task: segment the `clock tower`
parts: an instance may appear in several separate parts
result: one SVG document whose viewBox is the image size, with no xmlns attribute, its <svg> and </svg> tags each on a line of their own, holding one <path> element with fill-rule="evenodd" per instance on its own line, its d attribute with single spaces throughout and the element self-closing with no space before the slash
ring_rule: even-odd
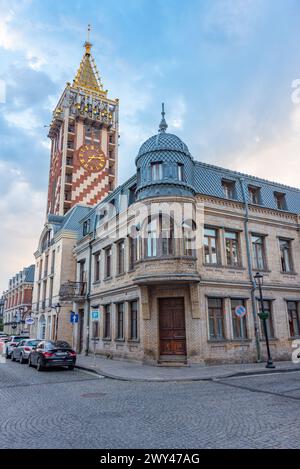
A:
<svg viewBox="0 0 300 469">
<path fill-rule="evenodd" d="M 47 208 L 47 214 L 63 215 L 77 203 L 94 205 L 114 189 L 117 183 L 118 143 L 118 117 L 119 103 L 118 99 L 108 99 L 108 91 L 104 90 L 94 59 L 91 54 L 92 45 L 88 39 L 84 45 L 85 51 L 73 83 L 67 83 L 62 95 L 53 113 L 53 118 L 50 125 L 49 136 L 51 140 L 51 154 L 48 193 Z"/>
</svg>

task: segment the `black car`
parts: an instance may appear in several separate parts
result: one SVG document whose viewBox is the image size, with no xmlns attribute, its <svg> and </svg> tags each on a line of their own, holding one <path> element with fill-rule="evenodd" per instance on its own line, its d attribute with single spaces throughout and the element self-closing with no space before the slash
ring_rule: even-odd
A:
<svg viewBox="0 0 300 469">
<path fill-rule="evenodd" d="M 76 360 L 76 353 L 67 342 L 63 341 L 51 341 L 43 340 L 38 343 L 37 346 L 33 348 L 28 358 L 28 366 L 36 366 L 37 371 L 41 371 L 49 367 L 63 367 L 67 366 L 69 370 L 73 370 L 75 366 Z"/>
</svg>

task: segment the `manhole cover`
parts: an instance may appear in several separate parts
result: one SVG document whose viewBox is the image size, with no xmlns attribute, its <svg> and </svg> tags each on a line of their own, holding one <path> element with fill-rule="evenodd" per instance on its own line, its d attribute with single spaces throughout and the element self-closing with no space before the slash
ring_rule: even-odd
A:
<svg viewBox="0 0 300 469">
<path fill-rule="evenodd" d="M 85 393 L 80 396 L 83 398 L 98 398 L 102 397 L 106 395 L 106 393 L 97 392 L 95 393 Z"/>
</svg>

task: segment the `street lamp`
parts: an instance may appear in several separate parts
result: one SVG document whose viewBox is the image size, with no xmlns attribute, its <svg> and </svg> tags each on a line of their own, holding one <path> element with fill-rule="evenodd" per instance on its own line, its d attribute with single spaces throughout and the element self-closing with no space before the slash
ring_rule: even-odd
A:
<svg viewBox="0 0 300 469">
<path fill-rule="evenodd" d="M 54 309 L 55 309 L 56 313 L 56 320 L 55 335 L 55 339 L 57 342 L 58 330 L 58 319 L 60 311 L 61 306 L 60 303 L 58 303 L 51 308 Z"/>
<path fill-rule="evenodd" d="M 268 357 L 266 368 L 275 368 L 275 366 L 273 363 L 270 351 L 268 334 L 267 323 L 268 314 L 264 309 L 264 302 L 262 293 L 263 275 L 258 272 L 257 272 L 254 278 L 259 289 L 261 308 L 261 312 L 257 314 L 263 322 L 264 331 L 266 342 L 267 351 Z"/>
</svg>

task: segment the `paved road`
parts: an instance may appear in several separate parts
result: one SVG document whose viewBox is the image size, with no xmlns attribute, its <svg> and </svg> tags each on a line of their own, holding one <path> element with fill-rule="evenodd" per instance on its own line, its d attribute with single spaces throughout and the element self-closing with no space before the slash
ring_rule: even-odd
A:
<svg viewBox="0 0 300 469">
<path fill-rule="evenodd" d="M 300 448 L 300 372 L 253 377 L 225 379 L 217 382 L 171 383 L 159 383 L 125 382 L 102 378 L 82 371 L 52 370 L 40 373 L 23 365 L 9 362 L 0 365 L 0 448 L 200 448 Z"/>
</svg>

